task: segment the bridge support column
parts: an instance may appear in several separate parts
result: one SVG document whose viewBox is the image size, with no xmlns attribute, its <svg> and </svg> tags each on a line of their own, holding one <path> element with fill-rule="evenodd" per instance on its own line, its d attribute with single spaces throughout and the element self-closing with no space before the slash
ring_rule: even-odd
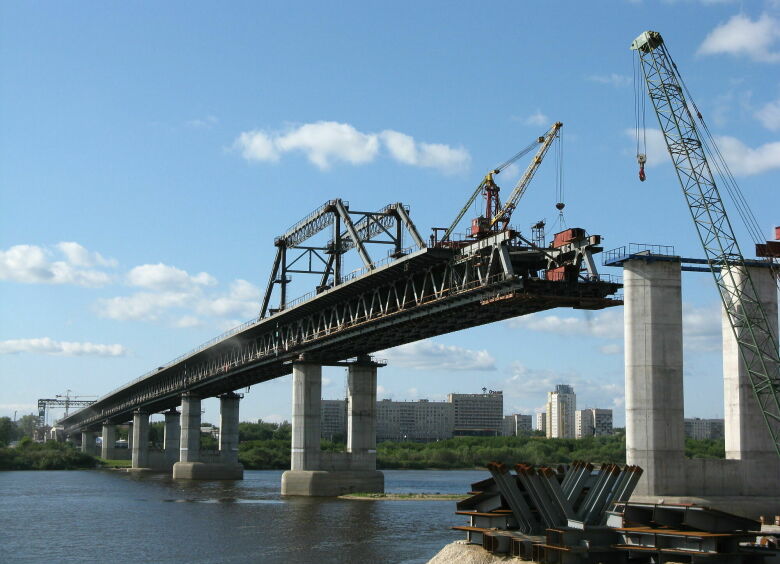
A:
<svg viewBox="0 0 780 564">
<path fill-rule="evenodd" d="M 165 412 L 164 436 L 163 441 L 164 454 L 166 465 L 172 467 L 179 460 L 180 454 L 180 439 L 181 435 L 180 420 L 180 414 L 175 408 Z"/>
<path fill-rule="evenodd" d="M 659 261 L 636 259 L 624 262 L 624 289 L 626 428 L 627 463 L 643 467 L 644 473 L 636 489 L 637 495 L 685 495 L 685 473 L 681 470 L 684 459 L 683 386 L 681 266 L 679 261 Z"/>
<path fill-rule="evenodd" d="M 149 413 L 138 410 L 133 413 L 132 437 L 133 435 L 132 448 L 132 469 L 146 469 L 149 465 Z"/>
<path fill-rule="evenodd" d="M 92 431 L 82 431 L 81 452 L 86 453 L 92 455 L 96 455 L 96 433 Z"/>
<path fill-rule="evenodd" d="M 375 405 L 376 401 L 376 365 L 367 357 L 361 357 L 357 362 L 349 366 L 349 422 L 348 453 L 320 453 L 321 365 L 302 360 L 293 364 L 293 394 L 291 470 L 282 474 L 282 495 L 319 496 L 334 496 L 357 491 L 384 491 L 384 478 L 381 472 L 376 471 Z"/>
<path fill-rule="evenodd" d="M 237 464 L 231 465 L 220 463 L 209 463 L 201 461 L 200 446 L 201 398 L 191 393 L 187 393 L 182 395 L 181 413 L 180 460 L 173 465 L 173 478 L 178 479 L 205 480 L 228 480 L 243 479 L 243 467 Z M 238 417 L 237 402 L 235 408 L 235 417 Z"/>
<path fill-rule="evenodd" d="M 115 455 L 116 431 L 116 425 L 104 423 L 102 426 L 102 437 L 101 456 L 103 459 L 110 460 L 114 459 Z"/>
<path fill-rule="evenodd" d="M 725 435 L 726 458 L 739 460 L 744 495 L 780 496 L 780 464 L 748 376 L 736 339 L 724 309 L 722 316 Z M 778 350 L 778 297 L 776 283 L 769 268 L 749 267 L 749 273 L 755 289 L 755 295 L 745 286 L 747 281 L 744 271 L 735 267 L 732 270 L 733 278 L 724 270 L 724 279 L 729 287 L 736 287 L 738 291 L 749 293 L 751 297 L 762 304 L 775 339 L 765 342 L 766 350 Z M 777 367 L 769 365 L 770 373 L 777 373 Z M 751 361 L 755 358 L 754 353 L 747 352 Z M 758 312 L 748 312 L 752 317 Z M 745 337 L 747 329 L 741 329 Z"/>
<path fill-rule="evenodd" d="M 242 396 L 234 393 L 228 393 L 220 396 L 220 429 L 219 442 L 220 458 L 226 472 L 232 468 L 235 476 L 233 479 L 243 479 L 243 467 L 238 460 L 239 434 L 239 403 Z"/>
</svg>

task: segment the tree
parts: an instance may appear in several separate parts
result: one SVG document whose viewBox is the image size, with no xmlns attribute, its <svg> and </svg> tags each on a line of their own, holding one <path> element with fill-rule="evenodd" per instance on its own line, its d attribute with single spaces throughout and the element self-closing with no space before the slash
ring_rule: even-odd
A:
<svg viewBox="0 0 780 564">
<path fill-rule="evenodd" d="M 17 439 L 19 435 L 19 429 L 9 417 L 0 417 L 0 445 L 4 446 Z"/>
<path fill-rule="evenodd" d="M 21 436 L 33 437 L 35 429 L 38 423 L 38 417 L 32 414 L 28 414 L 21 417 L 16 423 L 19 430 Z"/>
</svg>

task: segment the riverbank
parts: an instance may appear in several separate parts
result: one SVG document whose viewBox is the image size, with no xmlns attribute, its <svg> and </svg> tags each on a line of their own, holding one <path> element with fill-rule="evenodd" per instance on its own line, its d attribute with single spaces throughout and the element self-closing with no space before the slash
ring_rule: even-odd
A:
<svg viewBox="0 0 780 564">
<path fill-rule="evenodd" d="M 96 459 L 88 454 L 82 453 L 64 444 L 51 442 L 41 444 L 23 440 L 16 448 L 0 448 L 0 470 L 65 470 L 88 469 L 97 467 L 98 463 Z"/>
<path fill-rule="evenodd" d="M 469 496 L 462 494 L 416 493 L 353 493 L 338 496 L 340 499 L 370 501 L 460 501 Z"/>
</svg>

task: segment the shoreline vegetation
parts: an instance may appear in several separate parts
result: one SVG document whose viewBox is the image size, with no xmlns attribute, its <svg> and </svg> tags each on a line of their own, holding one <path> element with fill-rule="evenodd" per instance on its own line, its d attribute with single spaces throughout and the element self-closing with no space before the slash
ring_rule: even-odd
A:
<svg viewBox="0 0 780 564">
<path fill-rule="evenodd" d="M 625 464 L 625 434 L 619 429 L 614 435 L 576 439 L 550 439 L 540 436 L 494 437 L 461 437 L 428 443 L 402 442 L 382 442 L 377 444 L 377 466 L 378 470 L 401 469 L 429 470 L 468 469 L 482 469 L 490 461 L 502 462 L 510 465 L 520 462 L 536 465 L 553 465 L 569 463 L 575 460 L 585 460 L 596 464 L 607 463 Z M 129 465 L 129 460 L 106 460 L 79 452 L 72 444 L 52 442 L 36 443 L 24 436 L 16 447 L 4 447 L 0 442 L 0 470 L 49 470 L 99 468 L 121 468 Z M 247 470 L 290 469 L 291 428 L 289 424 L 261 423 L 240 423 L 239 460 Z M 686 454 L 687 458 L 725 458 L 725 440 L 702 440 L 686 439 Z M 321 440 L 322 451 L 343 452 L 347 446 L 342 442 Z M 214 437 L 203 435 L 201 447 L 206 450 L 214 450 L 217 446 Z M 152 432 L 149 439 L 155 444 L 157 432 Z"/>
</svg>

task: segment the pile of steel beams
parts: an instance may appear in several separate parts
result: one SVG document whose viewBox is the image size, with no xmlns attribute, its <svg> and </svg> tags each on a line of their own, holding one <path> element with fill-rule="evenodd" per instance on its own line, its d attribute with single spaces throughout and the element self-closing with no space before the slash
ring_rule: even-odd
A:
<svg viewBox="0 0 780 564">
<path fill-rule="evenodd" d="M 699 563 L 769 564 L 771 558 L 780 563 L 780 552 L 769 543 L 756 542 L 761 526 L 760 522 L 695 505 L 651 504 L 629 503 L 629 499 L 642 473 L 640 467 L 606 464 L 597 469 L 589 463 L 577 462 L 566 468 L 533 467 L 525 464 L 516 465 L 513 473 L 506 464 L 488 463 L 491 477 L 471 485 L 470 497 L 458 503 L 456 514 L 469 516 L 469 525 L 452 527 L 465 532 L 468 542 L 481 545 L 490 553 L 510 555 L 544 564 L 665 564 L 669 562 Z"/>
<path fill-rule="evenodd" d="M 779 550 L 755 542 L 761 528 L 760 522 L 697 505 L 623 503 L 617 504 L 608 517 L 607 524 L 619 534 L 619 540 L 613 547 L 624 554 L 633 562 L 661 563 L 670 561 L 695 562 L 727 562 L 736 564 L 762 562 L 766 558 L 780 558 Z"/>
<path fill-rule="evenodd" d="M 527 560 L 543 561 L 546 553 L 569 553 L 568 542 L 572 535 L 577 537 L 576 543 L 583 546 L 594 541 L 599 547 L 605 542 L 603 538 L 608 509 L 615 503 L 628 500 L 643 471 L 638 467 L 609 464 L 596 469 L 590 463 L 576 462 L 567 468 L 534 467 L 526 464 L 516 464 L 514 474 L 506 464 L 488 463 L 491 478 L 472 484 L 472 496 L 457 504 L 457 514 L 469 516 L 470 524 L 453 528 L 466 532 L 468 541 L 482 546 L 494 553 L 515 555 Z M 606 531 L 613 541 L 614 532 Z"/>
</svg>

